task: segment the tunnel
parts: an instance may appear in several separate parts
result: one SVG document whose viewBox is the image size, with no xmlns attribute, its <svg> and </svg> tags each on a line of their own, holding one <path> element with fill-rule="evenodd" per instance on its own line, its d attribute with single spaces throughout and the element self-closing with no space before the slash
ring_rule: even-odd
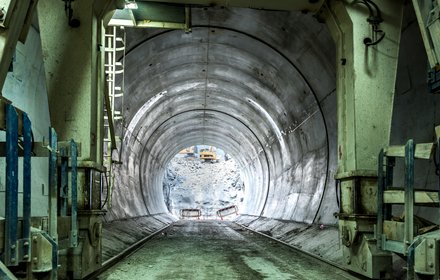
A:
<svg viewBox="0 0 440 280">
<path fill-rule="evenodd" d="M 0 110 L 0 276 L 15 279 L 120 279 L 140 276 L 130 262 L 135 259 L 147 279 L 205 279 L 228 278 L 247 279 L 281 278 L 316 279 L 365 278 L 372 279 L 439 279 L 440 264 L 439 193 L 440 172 L 439 79 L 438 32 L 440 24 L 438 1 L 314 0 L 291 1 L 191 0 L 57 0 L 35 1 L 6 1 L 0 16 Z M 244 194 L 240 207 L 225 220 L 212 206 L 185 210 L 200 213 L 193 217 L 175 216 L 179 209 L 170 210 L 164 190 L 170 165 L 179 151 L 194 146 L 219 148 L 232 157 Z M 202 206 L 207 198 L 192 200 Z M 209 214 L 199 212 L 209 208 Z"/>
<path fill-rule="evenodd" d="M 114 204 L 110 212 L 116 218 L 166 213 L 162 190 L 162 178 L 167 164 L 175 154 L 184 148 L 196 144 L 213 145 L 227 150 L 237 161 L 247 188 L 242 214 L 305 223 L 335 223 L 331 213 L 336 211 L 335 191 L 325 187 L 331 183 L 331 169 L 335 170 L 334 150 L 331 145 L 335 140 L 335 74 L 335 47 L 327 27 L 310 16 L 299 13 L 273 12 L 234 8 L 195 8 L 192 12 L 193 25 L 190 34 L 179 30 L 156 31 L 127 29 L 127 51 L 125 59 L 125 79 L 126 97 L 124 101 L 125 121 L 118 128 L 123 138 L 120 149 L 122 165 L 116 169 L 116 179 L 113 197 Z M 332 198 L 325 200 L 326 194 Z"/>
</svg>

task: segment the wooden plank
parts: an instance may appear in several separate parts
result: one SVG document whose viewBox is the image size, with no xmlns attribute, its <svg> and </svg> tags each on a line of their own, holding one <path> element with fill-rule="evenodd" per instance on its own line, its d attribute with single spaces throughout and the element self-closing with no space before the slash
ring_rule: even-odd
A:
<svg viewBox="0 0 440 280">
<path fill-rule="evenodd" d="M 438 206 L 439 200 L 439 196 L 437 191 L 423 191 L 417 190 L 419 191 L 415 191 L 415 203 L 416 205 L 433 206 Z M 405 192 L 402 190 L 389 190 L 384 192 L 384 203 L 387 204 L 404 204 L 404 196 Z"/>
<path fill-rule="evenodd" d="M 434 143 L 422 143 L 420 144 L 416 144 L 415 153 L 415 158 L 418 159 L 430 159 L 432 155 L 434 147 Z M 390 146 L 385 149 L 385 155 L 389 157 L 405 157 L 405 146 Z"/>
</svg>

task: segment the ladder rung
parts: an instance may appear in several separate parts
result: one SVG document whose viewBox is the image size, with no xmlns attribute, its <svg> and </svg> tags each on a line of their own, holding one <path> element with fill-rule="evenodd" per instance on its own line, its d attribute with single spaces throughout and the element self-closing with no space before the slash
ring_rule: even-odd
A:
<svg viewBox="0 0 440 280">
<path fill-rule="evenodd" d="M 434 143 L 422 143 L 420 144 L 416 144 L 415 147 L 415 158 L 420 159 L 430 159 L 433 151 L 434 145 Z M 405 146 L 388 146 L 384 151 L 386 156 L 391 157 L 405 157 Z"/>
<path fill-rule="evenodd" d="M 433 206 L 438 207 L 439 201 L 439 196 L 438 191 L 434 191 L 430 190 L 426 191 L 422 190 L 415 190 L 415 204 L 418 205 L 429 206 Z M 405 204 L 405 190 L 385 190 L 383 196 L 383 200 L 385 204 Z"/>
</svg>

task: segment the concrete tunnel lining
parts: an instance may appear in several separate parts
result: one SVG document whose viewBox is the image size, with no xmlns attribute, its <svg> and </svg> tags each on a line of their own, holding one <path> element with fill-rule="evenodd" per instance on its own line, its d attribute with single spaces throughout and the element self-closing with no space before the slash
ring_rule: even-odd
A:
<svg viewBox="0 0 440 280">
<path fill-rule="evenodd" d="M 229 116 L 220 112 L 205 114 L 204 110 L 197 110 L 199 111 L 180 114 L 187 118 L 178 125 L 171 126 L 163 132 L 161 131 L 153 137 L 153 142 L 166 143 L 159 148 L 159 155 L 155 154 L 154 151 L 147 151 L 142 154 L 143 157 L 141 161 L 145 165 L 140 167 L 140 170 L 147 170 L 150 172 L 143 172 L 141 181 L 147 185 L 151 185 L 151 181 L 148 181 L 148 175 L 155 170 L 160 169 L 164 170 L 164 166 L 158 166 L 162 162 L 168 163 L 175 154 L 180 150 L 194 143 L 198 143 L 201 139 L 204 128 L 196 129 L 190 129 L 196 125 L 190 122 L 198 122 L 199 119 L 204 117 L 209 124 L 216 122 L 225 124 L 237 122 L 236 120 Z M 243 126 L 234 125 L 245 133 L 238 134 L 237 141 L 229 137 L 224 138 L 228 134 L 228 129 L 225 130 L 214 124 L 212 128 L 203 134 L 205 143 L 225 149 L 229 147 L 229 152 L 237 159 L 243 173 L 243 179 L 245 183 L 250 183 L 251 173 L 261 174 L 265 174 L 269 173 L 266 156 L 263 152 L 260 156 L 253 145 L 249 140 L 255 137 L 250 130 Z M 261 212 L 264 207 L 264 203 L 268 188 L 268 181 L 264 180 L 265 176 L 255 176 L 252 181 L 254 185 L 250 188 L 253 192 L 248 192 L 248 200 L 253 207 Z M 175 136 L 175 131 L 179 131 L 183 135 L 177 135 L 179 142 L 178 146 L 173 142 L 165 140 Z M 251 147 L 246 154 L 241 153 L 241 146 Z M 144 196 L 151 195 L 152 189 L 144 188 Z M 149 161 L 149 157 L 156 158 L 152 164 L 148 165 Z M 160 150 L 170 151 L 162 156 Z M 168 120 L 171 124 L 174 118 Z M 160 180 L 160 187 L 162 185 Z"/>
<path fill-rule="evenodd" d="M 290 58 L 264 41 L 245 33 L 217 26 L 194 27 L 192 34 L 184 34 L 180 31 L 169 31 L 151 36 L 130 50 L 126 58 L 127 71 L 126 90 L 128 94 L 126 113 L 127 120 L 137 119 L 130 126 L 132 130 L 126 132 L 122 149 L 122 159 L 130 165 L 117 171 L 118 186 L 127 185 L 134 194 L 111 210 L 114 218 L 146 215 L 166 212 L 162 191 L 162 175 L 169 160 L 181 149 L 194 144 L 203 142 L 223 148 L 233 154 L 238 161 L 247 180 L 262 172 L 261 178 L 256 184 L 251 181 L 245 185 L 254 186 L 260 195 L 257 203 L 250 198 L 245 198 L 246 214 L 303 222 L 313 222 L 316 218 L 324 195 L 328 172 L 328 141 L 324 116 L 310 82 Z M 207 125 L 202 116 L 194 120 L 174 119 L 177 115 L 194 110 L 226 112 L 238 121 L 223 125 Z M 240 121 L 256 137 L 242 146 L 243 140 L 226 137 L 233 127 L 239 134 L 238 139 L 247 139 L 248 135 L 240 127 Z M 164 95 L 153 106 L 139 115 L 139 109 L 153 99 L 157 93 Z M 115 191 L 117 197 L 127 194 L 123 186 L 123 190 Z M 214 114 L 214 118 L 219 123 L 225 119 Z M 200 127 L 191 133 L 187 127 Z M 259 149 L 250 143 L 261 143 Z M 131 198 L 136 201 L 130 206 Z M 160 126 L 167 123 L 167 128 Z"/>
</svg>

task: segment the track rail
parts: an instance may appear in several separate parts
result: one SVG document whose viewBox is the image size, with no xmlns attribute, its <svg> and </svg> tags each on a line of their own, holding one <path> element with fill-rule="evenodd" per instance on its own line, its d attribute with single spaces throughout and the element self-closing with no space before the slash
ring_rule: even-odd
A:
<svg viewBox="0 0 440 280">
<path fill-rule="evenodd" d="M 343 266 L 337 263 L 328 260 L 323 258 L 318 255 L 305 251 L 295 246 L 275 238 L 271 236 L 265 234 L 261 232 L 257 231 L 245 226 L 235 222 L 233 223 L 237 225 L 244 229 L 260 235 L 271 240 L 281 244 L 300 253 L 308 256 L 318 260 L 332 266 L 350 274 L 361 279 L 370 279 L 361 275 L 349 270 Z"/>
<path fill-rule="evenodd" d="M 154 237 L 163 232 L 176 223 L 171 223 L 165 227 L 145 237 L 132 245 L 117 255 L 106 261 L 105 261 L 100 269 L 87 276 L 85 279 L 98 279 L 97 277 L 121 261 L 125 258 L 142 248 L 145 243 Z M 269 239 L 289 248 L 299 253 L 325 263 L 340 270 L 350 274 L 359 279 L 369 279 L 347 269 L 343 266 L 339 264 L 325 259 L 317 255 L 303 250 L 297 247 L 268 235 L 245 226 L 235 222 L 232 222 L 247 231 L 252 232 L 259 235 Z"/>
<path fill-rule="evenodd" d="M 168 229 L 170 226 L 174 224 L 175 223 L 172 223 L 168 225 L 151 234 L 136 242 L 129 247 L 127 248 L 117 255 L 109 259 L 103 263 L 101 268 L 90 274 L 85 278 L 83 279 L 97 279 L 98 276 L 110 268 L 115 265 L 123 259 L 134 253 L 138 250 L 142 248 L 142 244 L 143 245 L 149 240 Z"/>
</svg>

